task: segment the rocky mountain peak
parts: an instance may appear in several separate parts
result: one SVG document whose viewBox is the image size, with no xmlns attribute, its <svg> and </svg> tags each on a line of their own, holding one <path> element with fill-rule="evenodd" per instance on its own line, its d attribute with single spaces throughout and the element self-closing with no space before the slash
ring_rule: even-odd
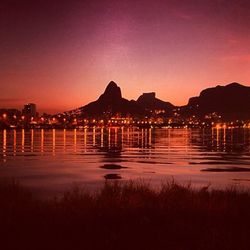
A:
<svg viewBox="0 0 250 250">
<path fill-rule="evenodd" d="M 105 90 L 103 96 L 102 94 L 102 98 L 109 99 L 107 98 L 114 99 L 121 99 L 122 97 L 121 90 L 114 81 L 110 81 Z"/>
</svg>

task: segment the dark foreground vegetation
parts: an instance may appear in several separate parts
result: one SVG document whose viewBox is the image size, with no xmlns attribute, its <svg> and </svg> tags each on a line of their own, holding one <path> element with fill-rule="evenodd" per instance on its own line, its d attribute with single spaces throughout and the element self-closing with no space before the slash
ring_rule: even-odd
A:
<svg viewBox="0 0 250 250">
<path fill-rule="evenodd" d="M 246 191 L 238 191 L 232 188 L 224 191 L 202 188 L 198 190 L 193 189 L 189 186 L 182 186 L 175 183 L 164 184 L 161 189 L 155 190 L 148 185 L 141 182 L 127 182 L 122 184 L 118 182 L 106 182 L 103 188 L 94 194 L 86 191 L 79 187 L 75 187 L 64 193 L 63 197 L 46 200 L 37 199 L 34 194 L 16 183 L 0 185 L 0 249 L 88 249 L 117 249 L 216 249 L 249 249 L 250 243 L 250 193 Z"/>
</svg>

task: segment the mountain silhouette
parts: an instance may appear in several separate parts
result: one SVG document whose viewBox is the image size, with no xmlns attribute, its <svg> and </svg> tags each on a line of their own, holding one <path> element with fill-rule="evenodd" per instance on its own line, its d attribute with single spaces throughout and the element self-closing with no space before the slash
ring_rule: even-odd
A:
<svg viewBox="0 0 250 250">
<path fill-rule="evenodd" d="M 206 89 L 201 91 L 199 96 L 190 98 L 187 105 L 177 107 L 170 103 L 161 100 L 157 98 L 155 92 L 147 93 L 143 93 L 136 101 L 132 100 L 130 101 L 122 97 L 121 90 L 113 80 L 107 86 L 104 92 L 97 100 L 75 110 L 69 111 L 70 114 L 80 114 L 84 117 L 88 117 L 107 118 L 118 115 L 123 116 L 127 116 L 142 117 L 154 115 L 154 110 L 164 110 L 165 112 L 158 114 L 161 116 L 170 116 L 173 114 L 173 110 L 178 110 L 182 118 L 194 115 L 203 119 L 207 115 L 215 114 L 221 116 L 222 120 L 250 119 L 250 87 L 245 86 L 235 82 L 229 84 L 225 86 L 218 86 Z"/>
<path fill-rule="evenodd" d="M 182 113 L 186 115 L 194 114 L 199 116 L 203 116 L 210 113 L 216 112 L 220 114 L 223 119 L 245 119 L 250 117 L 250 87 L 244 86 L 238 83 L 234 82 L 224 86 L 219 85 L 215 87 L 206 89 L 202 91 L 198 97 L 194 97 L 190 98 L 188 104 L 182 108 Z"/>
<path fill-rule="evenodd" d="M 144 109 L 139 105 L 138 105 L 136 101 L 130 101 L 124 98 L 122 98 L 121 90 L 114 81 L 111 81 L 106 88 L 103 94 L 95 101 L 88 104 L 87 105 L 80 108 L 81 112 L 84 116 L 93 117 L 104 117 L 113 116 L 119 114 L 123 116 L 130 115 L 144 115 L 145 113 Z"/>
<path fill-rule="evenodd" d="M 147 110 L 163 110 L 167 113 L 169 114 L 172 113 L 173 109 L 174 109 L 174 105 L 169 102 L 166 102 L 161 100 L 157 98 L 155 92 L 150 92 L 152 93 L 144 93 L 137 99 L 137 103 L 141 106 Z"/>
<path fill-rule="evenodd" d="M 121 89 L 117 85 L 114 81 L 111 81 L 107 86 L 104 92 L 99 98 L 98 100 L 106 102 L 113 101 L 117 101 L 122 99 Z"/>
</svg>

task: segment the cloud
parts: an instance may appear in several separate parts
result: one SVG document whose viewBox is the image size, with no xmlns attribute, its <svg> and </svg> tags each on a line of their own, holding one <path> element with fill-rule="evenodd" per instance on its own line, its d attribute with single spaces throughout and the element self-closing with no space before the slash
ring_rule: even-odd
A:
<svg viewBox="0 0 250 250">
<path fill-rule="evenodd" d="M 0 104 L 7 104 L 20 102 L 24 102 L 24 100 L 23 99 L 15 98 L 0 98 Z"/>
<path fill-rule="evenodd" d="M 177 18 L 182 19 L 186 21 L 188 21 L 192 20 L 194 16 L 190 14 L 186 13 L 183 11 L 178 10 L 174 10 L 173 12 L 173 16 L 175 16 Z"/>
<path fill-rule="evenodd" d="M 250 62 L 250 54 L 242 54 L 238 55 L 229 55 L 219 58 L 223 61 L 237 61 L 246 62 Z"/>
<path fill-rule="evenodd" d="M 228 44 L 231 45 L 237 45 L 241 43 L 241 40 L 239 39 L 230 38 L 229 40 L 228 38 Z"/>
</svg>

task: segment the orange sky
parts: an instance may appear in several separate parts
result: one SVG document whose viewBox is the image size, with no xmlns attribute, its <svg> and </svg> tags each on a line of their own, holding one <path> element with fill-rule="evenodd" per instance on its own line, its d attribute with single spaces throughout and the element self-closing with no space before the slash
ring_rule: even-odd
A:
<svg viewBox="0 0 250 250">
<path fill-rule="evenodd" d="M 0 107 L 14 107 L 21 108 L 24 103 L 33 102 L 37 104 L 39 112 L 58 112 L 76 108 L 96 99 L 104 90 L 109 81 L 114 80 L 121 87 L 123 96 L 128 99 L 137 99 L 142 92 L 155 91 L 158 98 L 171 102 L 176 105 L 183 105 L 187 103 L 189 97 L 197 95 L 204 88 L 236 81 L 246 85 L 250 85 L 250 3 L 243 1 L 224 0 L 204 1 L 188 0 L 184 2 L 156 0 L 120 1 L 52 1 L 25 1 L 8 1 L 0 6 L 0 94 Z"/>
</svg>

